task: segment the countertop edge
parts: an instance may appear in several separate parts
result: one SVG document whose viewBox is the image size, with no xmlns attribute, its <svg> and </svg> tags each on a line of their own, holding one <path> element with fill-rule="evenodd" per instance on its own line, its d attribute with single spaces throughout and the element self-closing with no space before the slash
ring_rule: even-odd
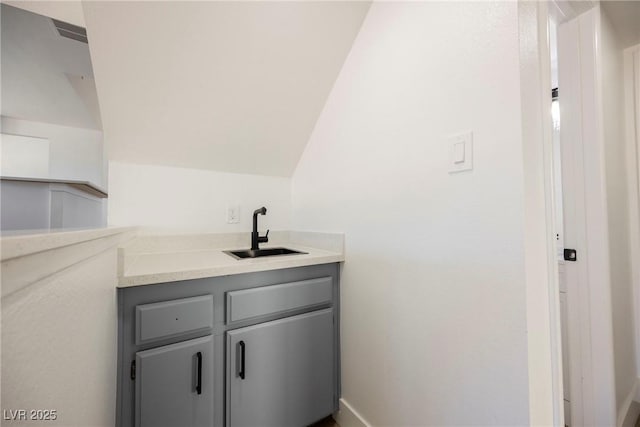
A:
<svg viewBox="0 0 640 427">
<path fill-rule="evenodd" d="M 15 176 L 0 176 L 0 180 L 7 181 L 32 182 L 39 183 L 64 184 L 75 186 L 80 186 L 82 190 L 95 196 L 101 198 L 107 198 L 108 194 L 106 190 L 95 184 L 89 181 L 68 179 L 52 178 L 21 177 Z"/>
<path fill-rule="evenodd" d="M 321 255 L 298 259 L 288 257 L 284 257 L 280 259 L 271 259 L 267 262 L 258 264 L 241 264 L 230 266 L 216 267 L 194 270 L 190 270 L 141 275 L 123 276 L 119 277 L 118 288 L 124 288 L 138 286 L 142 286 L 186 280 L 224 276 L 231 275 L 300 267 L 339 262 L 344 262 L 344 254 L 337 253 L 329 255 Z"/>
<path fill-rule="evenodd" d="M 16 258 L 30 255 L 42 252 L 61 248 L 111 236 L 135 231 L 137 227 L 109 227 L 103 228 L 52 231 L 48 232 L 37 232 L 31 234 L 0 236 L 0 261 L 4 262 Z"/>
</svg>

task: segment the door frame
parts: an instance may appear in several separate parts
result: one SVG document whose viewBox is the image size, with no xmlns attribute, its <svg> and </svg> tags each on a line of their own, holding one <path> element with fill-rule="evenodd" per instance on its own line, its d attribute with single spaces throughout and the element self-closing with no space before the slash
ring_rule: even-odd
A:
<svg viewBox="0 0 640 427">
<path fill-rule="evenodd" d="M 523 168 L 524 190 L 524 263 L 527 313 L 526 313 L 528 353 L 529 393 L 529 425 L 564 425 L 564 402 L 563 398 L 559 287 L 555 237 L 555 218 L 553 183 L 553 155 L 551 105 L 551 73 L 549 43 L 549 2 L 518 2 L 518 29 L 519 33 Z"/>
<path fill-rule="evenodd" d="M 580 118 L 570 146 L 569 159 L 573 160 L 574 171 L 563 165 L 563 182 L 567 172 L 570 177 L 572 202 L 564 208 L 565 225 L 569 221 L 570 228 L 565 226 L 565 245 L 578 250 L 578 261 L 566 264 L 567 280 L 575 295 L 569 304 L 571 339 L 569 358 L 572 370 L 571 381 L 572 425 L 614 425 L 616 421 L 607 217 L 606 192 L 604 185 L 604 170 L 601 62 L 596 42 L 600 32 L 599 6 L 594 2 L 582 2 L 578 11 L 566 0 L 553 0 L 549 2 L 518 2 L 520 45 L 524 191 L 525 216 L 524 221 L 525 271 L 527 310 L 530 425 L 564 425 L 564 405 L 562 383 L 562 359 L 559 302 L 558 260 L 555 244 L 555 231 L 552 134 L 549 32 L 549 18 L 556 8 L 565 21 L 580 16 L 590 30 L 576 33 L 578 47 L 583 50 L 577 69 L 581 80 L 571 107 Z M 561 109 L 567 109 L 567 89 L 563 93 Z"/>
<path fill-rule="evenodd" d="M 630 229 L 630 255 L 632 260 L 640 260 L 640 44 L 625 49 L 623 53 L 624 69 L 625 107 L 625 132 L 627 155 L 628 178 Z M 636 262 L 631 262 L 631 271 L 634 294 L 635 331 L 636 365 L 637 372 L 640 376 L 640 265 Z M 637 387 L 634 398 L 640 401 L 640 387 Z M 640 383 L 640 377 L 636 383 Z"/>
<path fill-rule="evenodd" d="M 558 28 L 559 85 L 561 94 L 561 127 L 564 236 L 565 247 L 575 248 L 578 252 L 577 262 L 565 262 L 568 300 L 570 377 L 572 425 L 622 425 L 626 411 L 624 401 L 618 413 L 618 406 L 622 403 L 616 401 L 611 290 L 611 272 L 605 160 L 604 116 L 603 55 L 600 45 L 602 20 L 600 6 L 596 5 L 563 23 Z M 629 204 L 638 207 L 637 180 L 634 180 L 635 195 L 629 192 Z M 637 156 L 628 156 L 629 171 L 637 171 Z M 635 250 L 639 249 L 637 231 L 632 229 L 631 239 L 636 241 Z M 633 274 L 637 281 L 637 271 Z"/>
</svg>

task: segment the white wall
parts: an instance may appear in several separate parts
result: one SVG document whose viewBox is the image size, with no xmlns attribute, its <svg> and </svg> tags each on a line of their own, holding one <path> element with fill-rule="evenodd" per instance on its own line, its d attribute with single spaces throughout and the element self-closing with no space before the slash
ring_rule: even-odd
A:
<svg viewBox="0 0 640 427">
<path fill-rule="evenodd" d="M 611 291 L 616 397 L 616 406 L 618 411 L 627 410 L 629 402 L 628 397 L 633 393 L 637 378 L 635 355 L 635 337 L 630 250 L 629 196 L 627 174 L 636 171 L 627 171 L 627 160 L 625 130 L 623 59 L 623 48 L 616 35 L 616 31 L 605 13 L 601 13 L 601 33 L 602 99 L 606 181 L 610 263 Z"/>
<path fill-rule="evenodd" d="M 252 214 L 255 209 L 263 206 L 267 207 L 267 215 L 259 217 L 259 230 L 271 229 L 282 230 L 290 228 L 290 209 L 291 199 L 290 178 L 227 173 L 213 171 L 109 162 L 109 202 L 108 221 L 109 225 L 128 225 L 180 229 L 204 230 L 218 232 L 231 232 L 250 231 L 252 226 Z M 236 224 L 226 224 L 226 208 L 231 205 L 240 206 L 240 222 Z"/>
<path fill-rule="evenodd" d="M 117 329 L 116 324 L 117 245 L 123 241 L 123 236 L 112 231 L 97 234 L 90 240 L 70 243 L 73 237 L 59 248 L 47 249 L 37 242 L 25 242 L 22 248 L 41 247 L 39 252 L 2 260 L 2 297 L 1 301 L 2 323 L 2 406 L 4 410 L 31 409 L 57 410 L 56 421 L 42 421 L 50 426 L 90 426 L 111 427 L 115 425 Z M 2 425 L 31 425 L 38 422 L 12 422 L 4 420 Z M 48 240 L 65 242 L 64 234 Z M 4 255 L 7 241 L 4 236 L 2 243 Z"/>
<path fill-rule="evenodd" d="M 517 3 L 490 3 L 426 2 L 422 3 L 374 3 L 320 117 L 292 180 L 292 228 L 346 232 L 347 257 L 342 274 L 342 394 L 344 401 L 373 425 L 528 425 L 527 339 L 523 237 L 523 176 L 520 109 L 518 22 Z M 449 175 L 447 135 L 465 130 L 474 131 L 474 171 Z"/>
<path fill-rule="evenodd" d="M 62 126 L 46 123 L 11 118 L 3 116 L 1 120 L 3 133 L 49 139 L 49 178 L 89 181 L 100 186 L 106 186 L 106 172 L 103 166 L 103 156 L 102 131 Z"/>
</svg>

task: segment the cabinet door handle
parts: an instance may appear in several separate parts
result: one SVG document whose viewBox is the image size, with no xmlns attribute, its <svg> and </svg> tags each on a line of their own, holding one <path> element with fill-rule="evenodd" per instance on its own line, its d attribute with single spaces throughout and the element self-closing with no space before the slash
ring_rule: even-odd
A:
<svg viewBox="0 0 640 427">
<path fill-rule="evenodd" d="M 246 349 L 244 341 L 239 341 L 238 345 L 239 347 L 240 360 L 239 367 L 237 374 L 243 381 L 245 378 L 245 357 Z"/>
<path fill-rule="evenodd" d="M 202 394 L 202 352 L 197 352 L 196 356 L 197 360 L 197 371 L 196 390 L 197 394 L 200 395 Z"/>
</svg>

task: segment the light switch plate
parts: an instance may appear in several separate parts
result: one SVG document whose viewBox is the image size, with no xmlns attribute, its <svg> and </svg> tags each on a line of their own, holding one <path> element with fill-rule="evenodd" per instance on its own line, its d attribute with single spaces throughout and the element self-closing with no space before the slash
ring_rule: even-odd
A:
<svg viewBox="0 0 640 427">
<path fill-rule="evenodd" d="M 473 166 L 473 132 L 464 132 L 453 135 L 450 135 L 447 139 L 449 151 L 449 173 L 454 173 L 463 171 L 472 170 Z"/>
<path fill-rule="evenodd" d="M 239 223 L 240 211 L 240 210 L 239 206 L 235 205 L 230 205 L 228 206 L 227 207 L 227 223 L 230 224 Z"/>
<path fill-rule="evenodd" d="M 466 145 L 464 141 L 458 141 L 454 143 L 454 148 L 453 152 L 454 156 L 453 162 L 456 164 L 463 163 L 465 159 L 465 145 Z"/>
</svg>

